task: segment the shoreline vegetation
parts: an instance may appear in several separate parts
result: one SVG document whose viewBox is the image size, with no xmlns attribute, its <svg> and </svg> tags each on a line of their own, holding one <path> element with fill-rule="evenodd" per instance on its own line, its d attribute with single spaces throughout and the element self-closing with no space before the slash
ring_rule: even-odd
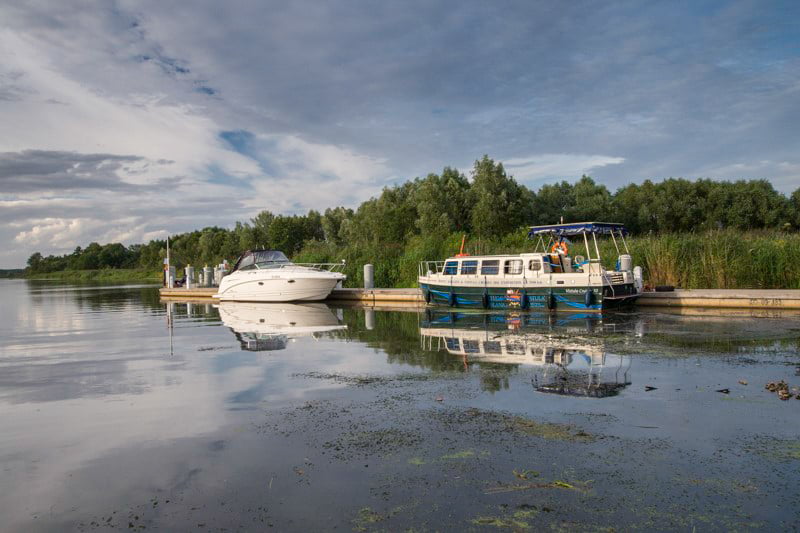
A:
<svg viewBox="0 0 800 533">
<path fill-rule="evenodd" d="M 162 279 L 162 275 L 161 271 L 149 269 L 108 268 L 104 269 L 70 270 L 31 274 L 24 275 L 24 279 L 36 280 L 82 282 L 136 282 L 161 283 Z"/>
<path fill-rule="evenodd" d="M 235 260 L 243 250 L 261 248 L 282 250 L 296 262 L 346 262 L 347 287 L 363 286 L 363 264 L 374 264 L 376 287 L 415 287 L 420 260 L 442 260 L 458 252 L 462 236 L 467 235 L 466 252 L 474 255 L 533 251 L 538 242 L 527 239 L 527 226 L 560 222 L 603 221 L 624 223 L 631 233 L 627 241 L 635 264 L 642 265 L 648 285 L 672 285 L 683 288 L 735 288 L 800 289 L 800 189 L 787 196 L 775 190 L 768 180 L 717 181 L 676 179 L 625 185 L 613 193 L 586 175 L 574 183 L 563 182 L 545 185 L 533 192 L 505 172 L 503 165 L 486 156 L 476 161 L 469 177 L 451 168 L 384 189 L 381 194 L 362 203 L 357 209 L 337 207 L 301 215 L 276 215 L 266 210 L 230 229 L 210 227 L 169 237 L 172 260 L 180 270 L 189 264 L 199 267 Z M 63 256 L 32 254 L 24 273 L 24 278 L 78 281 L 160 281 L 161 264 L 166 254 L 166 240 L 160 239 L 132 245 L 92 243 Z M 612 243 L 603 239 L 601 253 L 611 268 L 618 257 Z M 573 243 L 571 255 L 585 255 L 583 244 Z"/>
</svg>

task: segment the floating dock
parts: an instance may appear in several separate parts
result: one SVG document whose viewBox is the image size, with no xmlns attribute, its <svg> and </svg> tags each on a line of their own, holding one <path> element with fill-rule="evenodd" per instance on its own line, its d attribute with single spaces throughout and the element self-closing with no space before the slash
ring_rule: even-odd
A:
<svg viewBox="0 0 800 533">
<path fill-rule="evenodd" d="M 636 305 L 651 307 L 707 308 L 778 310 L 800 310 L 800 290 L 713 289 L 679 290 L 669 292 L 646 292 L 638 298 Z M 411 305 L 426 306 L 421 290 L 415 288 L 385 289 L 342 288 L 333 290 L 327 301 L 354 303 L 375 306 L 407 306 Z M 176 288 L 170 289 L 162 288 L 159 293 L 162 299 L 172 301 L 210 301 L 217 288 Z"/>
</svg>

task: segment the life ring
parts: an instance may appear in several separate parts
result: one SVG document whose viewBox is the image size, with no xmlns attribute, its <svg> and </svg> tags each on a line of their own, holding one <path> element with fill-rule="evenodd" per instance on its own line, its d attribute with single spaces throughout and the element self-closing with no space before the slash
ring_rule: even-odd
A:
<svg viewBox="0 0 800 533">
<path fill-rule="evenodd" d="M 561 253 L 564 255 L 568 255 L 568 246 L 566 241 L 555 242 L 551 248 L 551 253 Z"/>
</svg>

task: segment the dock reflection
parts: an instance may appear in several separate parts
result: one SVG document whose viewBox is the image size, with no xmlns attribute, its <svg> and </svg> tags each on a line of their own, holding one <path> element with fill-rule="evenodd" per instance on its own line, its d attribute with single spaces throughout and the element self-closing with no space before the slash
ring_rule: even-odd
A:
<svg viewBox="0 0 800 533">
<path fill-rule="evenodd" d="M 630 383 L 630 357 L 608 353 L 605 347 L 604 333 L 624 333 L 641 337 L 643 333 L 643 322 L 623 317 L 611 317 L 594 314 L 561 315 L 528 313 L 460 313 L 435 311 L 426 313 L 420 325 L 420 338 L 423 349 L 435 352 L 445 351 L 461 359 L 466 370 L 475 364 L 479 367 L 530 367 L 532 371 L 532 386 L 538 392 L 554 394 L 600 398 L 615 395 Z"/>
<path fill-rule="evenodd" d="M 224 325 L 230 328 L 240 343 L 242 350 L 249 351 L 268 351 L 285 349 L 290 340 L 298 337 L 311 336 L 346 329 L 346 325 L 341 324 L 339 318 L 324 304 L 319 303 L 307 304 L 222 302 L 218 305 L 219 315 Z"/>
</svg>

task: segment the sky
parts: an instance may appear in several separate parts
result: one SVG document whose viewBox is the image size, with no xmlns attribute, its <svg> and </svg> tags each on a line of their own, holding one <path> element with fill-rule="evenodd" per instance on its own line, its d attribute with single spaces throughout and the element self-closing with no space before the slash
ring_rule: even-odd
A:
<svg viewBox="0 0 800 533">
<path fill-rule="evenodd" d="M 549 1 L 336 1 L 196 0 L 188 3 L 154 0 L 1 2 L 0 15 L 0 268 L 22 267 L 31 253 L 62 254 L 91 242 L 132 244 L 213 225 L 231 227 L 265 209 L 286 215 L 341 205 L 353 207 L 392 185 L 452 166 L 467 172 L 484 153 L 501 162 L 516 180 L 535 190 L 542 185 L 587 174 L 613 190 L 627 183 L 669 178 L 766 179 L 786 194 L 800 185 L 800 3 L 760 1 L 615 2 Z"/>
</svg>

